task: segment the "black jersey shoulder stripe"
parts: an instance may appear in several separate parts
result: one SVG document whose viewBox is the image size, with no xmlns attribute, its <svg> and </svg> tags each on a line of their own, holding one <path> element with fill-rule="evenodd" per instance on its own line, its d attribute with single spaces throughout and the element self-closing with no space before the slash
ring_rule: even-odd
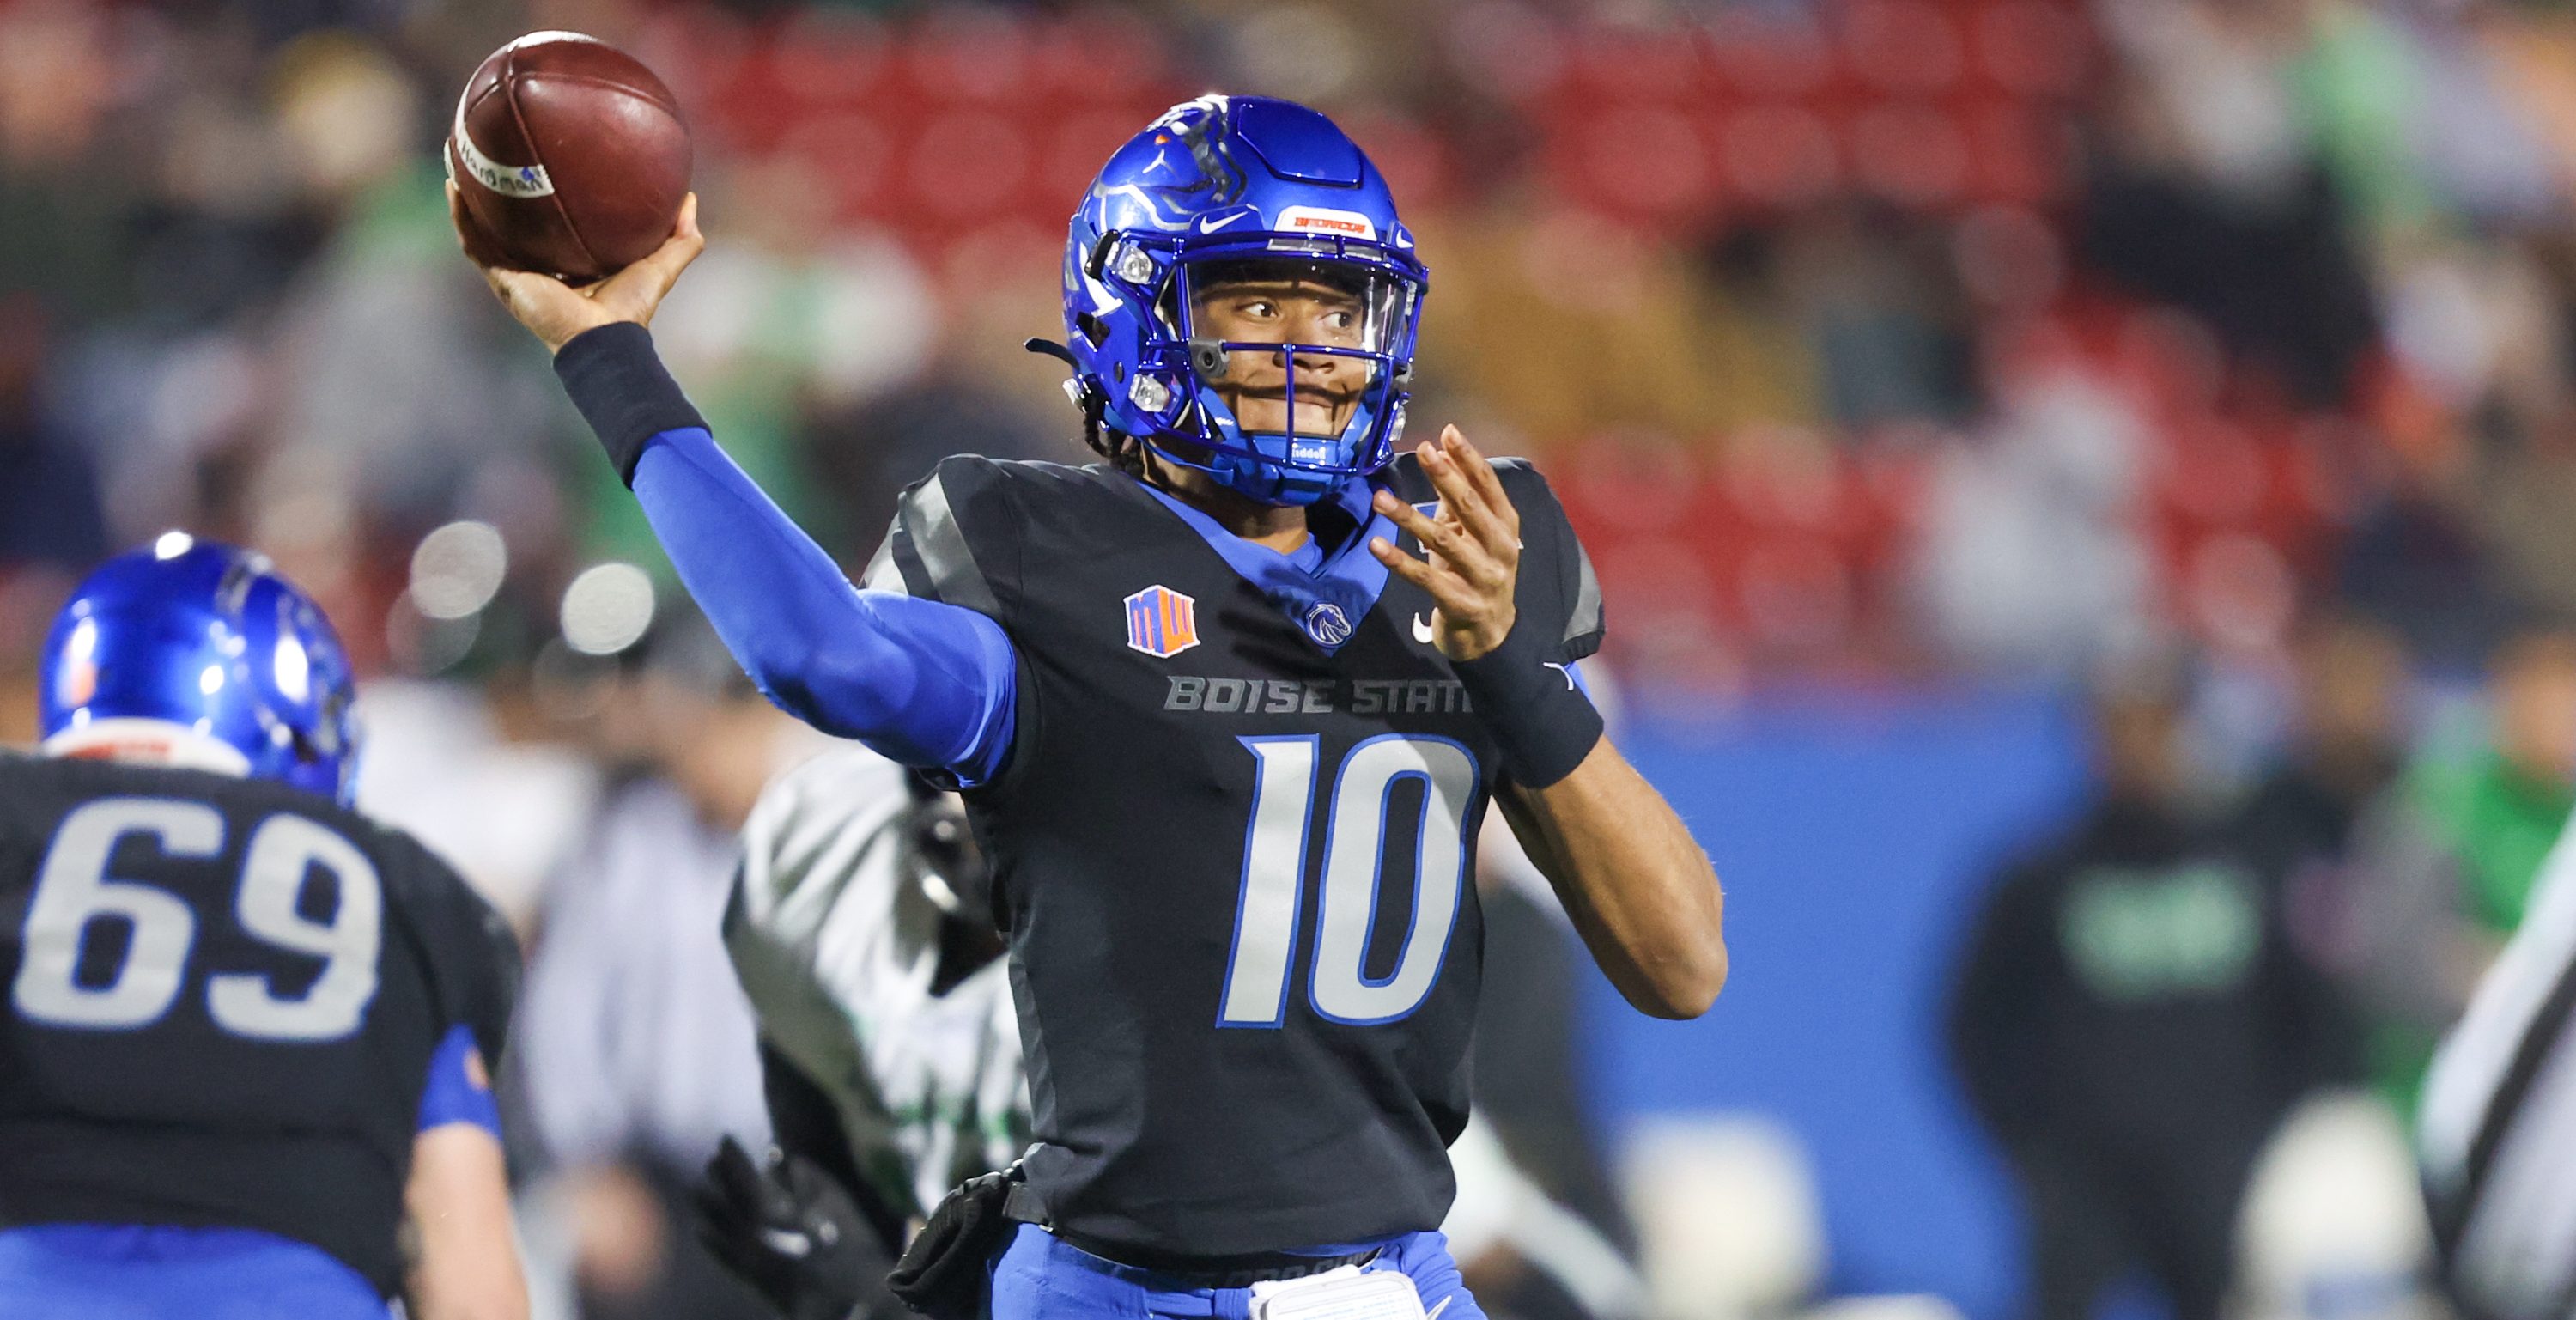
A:
<svg viewBox="0 0 2576 1320">
<path fill-rule="evenodd" d="M 998 618 L 1001 612 L 999 602 L 953 511 L 942 473 L 935 472 L 904 496 L 899 522 L 937 600 Z"/>
</svg>

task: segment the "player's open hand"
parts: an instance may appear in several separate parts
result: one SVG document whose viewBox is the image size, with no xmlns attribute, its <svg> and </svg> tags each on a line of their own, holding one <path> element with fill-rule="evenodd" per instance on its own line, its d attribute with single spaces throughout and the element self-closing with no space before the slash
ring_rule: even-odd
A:
<svg viewBox="0 0 2576 1320">
<path fill-rule="evenodd" d="M 1517 567 L 1520 552 L 1519 517 L 1491 466 L 1454 425 L 1418 447 L 1419 460 L 1441 497 L 1436 516 L 1428 516 L 1383 488 L 1374 496 L 1374 509 L 1417 538 L 1426 553 L 1419 559 L 1381 538 L 1371 538 L 1369 549 L 1395 573 L 1429 592 L 1437 605 L 1432 620 L 1435 646 L 1452 661 L 1474 660 L 1498 647 L 1514 626 Z"/>
<path fill-rule="evenodd" d="M 704 247 L 704 238 L 697 225 L 697 199 L 693 191 L 684 199 L 672 235 L 654 252 L 603 280 L 578 289 L 550 275 L 509 268 L 484 246 L 467 217 L 458 187 L 452 181 L 446 185 L 452 219 L 463 251 L 481 270 L 491 289 L 516 319 L 538 337 L 552 354 L 583 332 L 612 322 L 629 321 L 647 325 L 679 276 Z"/>
</svg>

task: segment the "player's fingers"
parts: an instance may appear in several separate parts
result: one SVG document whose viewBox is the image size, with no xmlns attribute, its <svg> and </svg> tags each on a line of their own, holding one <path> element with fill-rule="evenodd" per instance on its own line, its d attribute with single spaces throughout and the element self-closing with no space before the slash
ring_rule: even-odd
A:
<svg viewBox="0 0 2576 1320">
<path fill-rule="evenodd" d="M 451 179 L 444 185 L 451 225 L 456 235 L 460 249 L 466 252 L 470 258 L 473 254 L 467 224 L 467 216 L 461 191 Z"/>
<path fill-rule="evenodd" d="M 729 1135 L 723 1141 L 707 1169 L 709 1181 L 736 1207 L 757 1208 L 762 1204 L 767 1187 L 765 1180 L 747 1151 Z"/>
<path fill-rule="evenodd" d="M 1508 587 L 1513 578 L 1516 555 L 1507 550 L 1499 556 L 1487 543 L 1472 535 L 1443 505 L 1443 516 L 1431 519 L 1389 492 L 1380 491 L 1374 506 L 1416 537 L 1426 551 L 1426 557 L 1465 580 L 1489 591 Z"/>
<path fill-rule="evenodd" d="M 1429 593 L 1438 607 L 1460 617 L 1479 617 L 1489 607 L 1484 594 L 1456 573 L 1445 571 L 1394 546 L 1383 538 L 1372 538 L 1369 543 L 1370 551 L 1395 574 Z"/>
<path fill-rule="evenodd" d="M 699 248 L 703 248 L 704 238 L 698 226 L 698 197 L 693 191 L 685 194 L 675 229 L 675 235 L 691 241 Z"/>
<path fill-rule="evenodd" d="M 468 218 L 461 191 L 451 179 L 445 183 L 444 188 L 452 228 L 456 235 L 460 249 L 467 252 L 469 256 L 473 255 L 467 223 Z"/>
<path fill-rule="evenodd" d="M 1503 527 L 1512 533 L 1516 548 L 1519 523 L 1518 513 L 1493 466 L 1453 423 L 1444 428 L 1441 437 L 1445 450 L 1471 477 L 1474 484 L 1486 495 L 1485 506 L 1495 511 Z"/>
<path fill-rule="evenodd" d="M 462 191 L 451 181 L 445 184 L 452 227 L 460 250 L 475 266 L 486 270 L 505 265 L 505 259 L 491 243 L 483 229 L 466 206 Z"/>
<path fill-rule="evenodd" d="M 1381 490 L 1374 496 L 1373 507 L 1403 530 L 1412 533 L 1423 546 L 1454 566 L 1490 558 L 1453 520 L 1430 518 L 1389 491 Z"/>
<path fill-rule="evenodd" d="M 1492 508 L 1492 496 L 1478 483 L 1466 464 L 1442 442 L 1455 433 L 1453 427 L 1438 441 L 1426 441 L 1418 450 L 1423 468 L 1442 495 L 1444 511 L 1450 514 L 1479 544 L 1507 566 L 1517 561 L 1518 539 L 1505 521 L 1505 512 Z M 1486 466 L 1479 461 L 1471 465 L 1480 468 Z"/>
<path fill-rule="evenodd" d="M 1397 548 L 1384 538 L 1375 536 L 1367 543 L 1371 553 L 1383 563 L 1397 576 L 1428 590 L 1437 576 L 1436 572 L 1428 563 Z"/>
</svg>

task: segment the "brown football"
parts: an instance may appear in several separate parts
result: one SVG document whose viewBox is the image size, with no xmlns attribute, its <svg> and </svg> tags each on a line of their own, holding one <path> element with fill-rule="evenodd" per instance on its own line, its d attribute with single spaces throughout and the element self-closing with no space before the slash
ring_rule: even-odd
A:
<svg viewBox="0 0 2576 1320">
<path fill-rule="evenodd" d="M 503 264 L 583 282 L 602 278 L 651 253 L 671 234 L 688 187 L 692 143 L 673 94 L 646 66 L 603 42 L 570 32 L 538 32 L 501 46 L 477 68 L 458 103 L 446 149 L 447 169 L 463 196 L 476 247 Z"/>
</svg>

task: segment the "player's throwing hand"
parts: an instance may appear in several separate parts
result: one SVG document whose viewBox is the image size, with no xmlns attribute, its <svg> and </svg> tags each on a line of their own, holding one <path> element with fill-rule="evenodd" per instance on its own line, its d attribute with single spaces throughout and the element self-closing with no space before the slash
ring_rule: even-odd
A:
<svg viewBox="0 0 2576 1320">
<path fill-rule="evenodd" d="M 697 201 L 694 192 L 685 197 L 672 235 L 649 256 L 596 283 L 576 288 L 550 275 L 508 268 L 476 240 L 456 184 L 447 184 L 451 219 L 457 230 L 460 246 L 482 271 L 488 285 L 514 318 L 536 335 L 552 354 L 586 330 L 623 320 L 647 325 L 678 277 L 704 248 L 704 238 L 696 223 Z"/>
<path fill-rule="evenodd" d="M 1455 426 L 1448 426 L 1438 438 L 1417 447 L 1422 467 L 1441 496 L 1436 517 L 1428 516 L 1383 487 L 1374 494 L 1374 508 L 1418 539 L 1426 554 L 1418 559 L 1379 537 L 1370 540 L 1370 550 L 1397 575 L 1429 592 L 1436 603 L 1432 624 L 1436 648 L 1454 663 L 1474 660 L 1500 646 L 1515 622 L 1515 591 L 1520 550 L 1519 517 L 1492 467 Z"/>
</svg>

